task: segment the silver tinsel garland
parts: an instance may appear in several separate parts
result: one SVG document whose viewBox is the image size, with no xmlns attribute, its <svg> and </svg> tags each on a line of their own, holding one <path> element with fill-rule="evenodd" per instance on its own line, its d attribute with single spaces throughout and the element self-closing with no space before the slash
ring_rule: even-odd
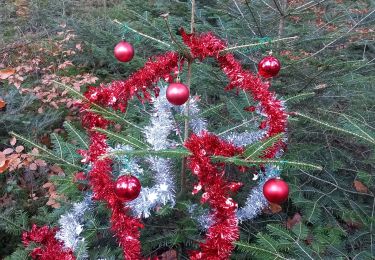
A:
<svg viewBox="0 0 375 260">
<path fill-rule="evenodd" d="M 226 135 L 224 137 L 226 140 L 234 145 L 239 147 L 248 145 L 256 142 L 260 140 L 267 135 L 265 130 L 259 130 L 253 132 L 245 131 L 241 133 L 239 133 L 233 132 Z"/>
<path fill-rule="evenodd" d="M 262 211 L 262 209 L 266 207 L 268 203 L 267 199 L 263 196 L 263 186 L 265 182 L 269 179 L 281 176 L 279 168 L 269 165 L 266 169 L 265 173 L 260 176 L 259 184 L 251 190 L 246 200 L 244 207 L 240 208 L 237 212 L 237 216 L 240 221 L 249 220 L 253 219 L 259 215 Z"/>
<path fill-rule="evenodd" d="M 190 127 L 194 133 L 199 135 L 202 131 L 206 131 L 207 129 L 207 121 L 199 116 L 200 110 L 199 106 L 198 105 L 199 100 L 198 97 L 192 97 L 189 101 L 189 115 L 190 121 L 189 123 Z M 186 104 L 182 107 L 181 114 L 185 109 Z"/>
<path fill-rule="evenodd" d="M 263 194 L 263 185 L 268 179 L 280 176 L 280 172 L 279 168 L 268 165 L 264 174 L 260 174 L 259 184 L 251 190 L 243 207 L 238 209 L 237 216 L 240 221 L 249 220 L 253 219 L 261 213 L 263 208 L 267 206 L 268 202 Z M 225 139 L 236 146 L 241 147 L 257 142 L 266 136 L 267 129 L 263 129 L 250 132 L 249 130 L 241 133 L 231 132 L 225 135 L 224 138 Z M 193 131 L 198 134 L 207 129 L 207 122 L 199 117 L 200 110 L 197 104 L 197 99 L 191 99 L 189 106 L 190 125 Z M 207 229 L 213 221 L 208 211 L 201 212 L 201 214 L 195 214 L 197 206 L 196 204 L 192 204 L 189 210 L 191 217 L 196 220 L 199 225 L 202 229 Z M 256 111 L 260 116 L 265 116 L 260 106 L 258 105 Z M 284 151 L 279 151 L 278 158 L 283 152 Z"/>
<path fill-rule="evenodd" d="M 153 178 L 155 184 L 151 187 L 142 187 L 141 193 L 137 199 L 128 203 L 136 216 L 146 218 L 150 216 L 152 210 L 158 206 L 169 204 L 174 207 L 175 201 L 175 185 L 171 167 L 171 160 L 154 156 L 146 158 L 150 168 L 154 173 Z M 150 125 L 145 127 L 144 132 L 147 141 L 155 151 L 167 149 L 175 145 L 175 143 L 167 138 L 175 128 L 170 104 L 167 100 L 165 94 L 166 88 L 162 88 L 159 97 L 153 100 L 153 104 L 154 110 L 151 116 L 151 120 Z M 59 231 L 56 234 L 56 239 L 62 241 L 65 247 L 71 249 L 75 252 L 79 250 L 80 257 L 84 259 L 89 258 L 84 244 L 84 240 L 81 236 L 83 229 L 83 216 L 92 204 L 91 195 L 87 195 L 82 202 L 74 203 L 73 208 L 69 211 L 61 216 L 58 222 L 60 227 Z M 265 173 L 259 173 L 259 184 L 251 190 L 247 198 L 244 206 L 237 211 L 237 216 L 240 221 L 250 220 L 255 218 L 261 213 L 263 208 L 267 206 L 268 202 L 263 194 L 263 185 L 268 179 L 280 176 L 280 171 L 278 167 L 267 165 Z M 240 133 L 231 132 L 225 135 L 223 138 L 237 146 L 245 146 L 260 140 L 266 136 L 266 129 L 251 132 L 247 131 Z M 198 134 L 207 129 L 207 122 L 199 116 L 200 111 L 197 98 L 191 98 L 189 102 L 189 108 L 190 126 L 193 132 Z M 116 161 L 118 164 L 120 175 L 129 172 L 138 177 L 145 173 L 139 165 L 137 160 L 126 156 L 116 156 Z M 199 209 L 197 204 L 193 204 L 189 206 L 188 211 L 191 216 L 200 226 L 204 230 L 208 228 L 213 221 L 208 210 Z M 119 145 L 114 148 L 110 148 L 108 152 L 119 151 L 127 151 L 132 150 L 132 147 L 125 145 Z M 184 107 L 175 107 L 179 113 L 183 113 Z M 257 113 L 262 115 L 261 109 L 258 105 Z M 284 152 L 280 151 L 278 157 Z"/>
<path fill-rule="evenodd" d="M 80 255 L 83 258 L 89 257 L 83 244 L 85 239 L 80 236 L 83 229 L 83 218 L 84 214 L 90 207 L 92 203 L 91 195 L 86 195 L 84 199 L 80 202 L 74 203 L 73 208 L 69 211 L 61 216 L 58 222 L 60 227 L 59 231 L 56 234 L 56 239 L 62 241 L 65 247 L 71 249 L 75 252 L 79 249 Z"/>
<path fill-rule="evenodd" d="M 108 153 L 116 155 L 113 157 L 116 163 L 114 166 L 114 172 L 119 172 L 118 176 L 120 176 L 129 173 L 137 177 L 141 176 L 143 174 L 143 170 L 139 165 L 136 159 L 121 154 L 121 152 L 132 151 L 133 149 L 131 146 L 127 145 L 116 145 L 115 148 L 108 148 Z M 120 153 L 115 153 L 118 152 Z"/>
<path fill-rule="evenodd" d="M 151 210 L 160 205 L 165 205 L 169 202 L 173 207 L 175 203 L 175 184 L 173 175 L 171 173 L 171 160 L 154 156 L 151 156 L 146 158 L 151 170 L 154 172 L 153 177 L 155 184 L 151 187 L 143 187 L 138 198 L 128 203 L 136 216 L 148 218 L 151 214 Z M 151 124 L 145 127 L 144 132 L 147 141 L 153 150 L 157 151 L 169 148 L 173 143 L 168 138 L 169 134 L 174 130 L 174 123 L 170 103 L 167 101 L 165 92 L 167 88 L 161 88 L 159 97 L 153 99 L 153 112 L 151 116 Z"/>
</svg>

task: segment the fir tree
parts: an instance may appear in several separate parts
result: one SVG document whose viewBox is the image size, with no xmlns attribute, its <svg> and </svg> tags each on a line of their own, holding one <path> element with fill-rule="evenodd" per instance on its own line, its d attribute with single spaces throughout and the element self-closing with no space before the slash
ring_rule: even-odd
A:
<svg viewBox="0 0 375 260">
<path fill-rule="evenodd" d="M 32 1 L 29 7 L 34 16 L 22 23 L 23 31 L 40 24 L 53 29 L 57 22 L 63 21 L 73 28 L 89 50 L 74 61 L 78 64 L 85 64 L 87 70 L 91 70 L 105 82 L 123 78 L 140 68 L 149 56 L 169 50 L 184 52 L 177 31 L 179 27 L 193 28 L 198 32 L 211 31 L 227 41 L 246 69 L 256 70 L 256 63 L 270 50 L 279 57 L 283 65 L 279 77 L 272 80 L 272 89 L 284 97 L 285 105 L 290 113 L 288 129 L 288 149 L 282 159 L 274 159 L 272 164 L 282 167 L 282 178 L 288 182 L 291 189 L 288 202 L 280 208 L 273 208 L 253 220 L 241 222 L 241 236 L 232 259 L 371 259 L 374 254 L 373 228 L 374 214 L 373 178 L 375 137 L 373 126 L 373 114 L 374 40 L 371 32 L 374 21 L 374 4 L 370 1 L 198 1 L 193 9 L 190 2 L 148 1 L 107 1 L 88 4 L 71 1 Z M 183 260 L 202 238 L 199 223 L 191 214 L 192 209 L 201 217 L 207 210 L 197 204 L 180 183 L 192 184 L 195 180 L 179 162 L 190 153 L 185 149 L 152 151 L 140 130 L 149 124 L 151 107 L 132 100 L 125 115 L 116 111 L 98 106 L 91 109 L 121 126 L 120 130 L 115 128 L 97 130 L 106 133 L 113 148 L 118 144 L 132 146 L 133 150 L 114 151 L 110 156 L 125 156 L 129 159 L 153 156 L 175 160 L 173 171 L 178 182 L 177 188 L 184 191 L 174 207 L 166 205 L 146 219 L 141 238 L 143 255 L 147 257 L 174 252 Z M 14 127 L 12 134 L 30 148 L 38 147 L 44 160 L 59 164 L 66 175 L 52 178 L 58 190 L 66 199 L 61 208 L 53 210 L 44 206 L 31 216 L 16 206 L 0 214 L 0 229 L 16 236 L 30 228 L 30 223 L 47 224 L 56 227 L 60 215 L 72 209 L 72 204 L 83 200 L 74 177 L 77 171 L 87 171 L 76 151 L 88 148 L 88 137 L 77 122 L 64 122 L 64 128 L 68 135 L 51 134 L 52 150 L 40 144 Z M 258 126 L 243 108 L 257 104 L 243 93 L 225 92 L 223 88 L 227 79 L 212 60 L 191 64 L 191 77 L 186 72 L 181 75 L 181 82 L 190 81 L 192 94 L 200 94 L 200 117 L 207 119 L 209 131 L 220 135 L 232 131 L 257 130 Z M 86 224 L 81 235 L 86 239 L 76 251 L 78 259 L 84 258 L 87 249 L 90 259 L 117 259 L 123 256 L 109 228 L 109 211 L 99 202 L 84 214 L 82 222 Z M 134 45 L 137 54 L 131 64 L 116 63 L 112 54 L 113 47 L 122 37 Z M 250 158 L 256 157 L 282 137 L 275 137 L 247 146 L 245 154 Z M 232 165 L 257 167 L 268 161 L 218 157 L 212 158 Z M 230 177 L 245 182 L 244 190 L 257 185 L 232 167 Z M 194 119 L 181 113 L 174 113 L 175 124 L 183 130 L 186 123 Z M 21 245 L 8 259 L 27 259 L 27 254 Z M 75 97 L 84 98 L 81 94 L 70 87 L 57 83 Z M 236 197 L 242 206 L 245 202 L 246 191 Z M 177 144 L 184 138 L 183 133 L 173 138 Z M 151 184 L 151 177 L 142 179 L 142 183 Z M 191 23 L 191 11 L 195 10 L 194 23 Z M 182 171 L 187 179 L 179 183 Z M 169 13 L 167 20 L 159 15 Z"/>
</svg>

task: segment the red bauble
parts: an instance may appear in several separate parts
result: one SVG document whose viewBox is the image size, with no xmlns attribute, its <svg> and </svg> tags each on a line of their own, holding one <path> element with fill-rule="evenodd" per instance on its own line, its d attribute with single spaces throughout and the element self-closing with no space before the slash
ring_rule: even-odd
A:
<svg viewBox="0 0 375 260">
<path fill-rule="evenodd" d="M 167 99 L 171 104 L 176 105 L 182 105 L 189 99 L 189 95 L 190 93 L 189 88 L 185 85 L 181 83 L 171 83 L 168 87 L 166 91 L 166 95 Z"/>
<path fill-rule="evenodd" d="M 135 176 L 127 175 L 123 175 L 118 178 L 115 184 L 115 193 L 118 198 L 124 201 L 130 201 L 136 199 L 140 193 L 141 189 L 141 184 L 139 180 Z"/>
<path fill-rule="evenodd" d="M 284 181 L 280 179 L 276 178 L 272 178 L 265 182 L 264 186 L 263 187 L 263 193 L 265 197 L 269 202 L 273 203 L 280 204 L 287 200 L 289 192 L 289 188 L 287 183 Z"/>
<path fill-rule="evenodd" d="M 125 41 L 121 41 L 115 46 L 114 51 L 114 55 L 118 61 L 125 62 L 131 61 L 134 55 L 134 50 L 131 44 Z"/>
<path fill-rule="evenodd" d="M 83 191 L 87 189 L 88 187 L 87 183 L 86 185 L 87 179 L 87 177 L 84 172 L 77 172 L 74 176 L 73 180 L 77 185 L 78 190 Z"/>
<path fill-rule="evenodd" d="M 258 73 L 265 78 L 270 78 L 276 76 L 280 70 L 281 66 L 280 62 L 279 61 L 276 57 L 270 55 L 264 58 L 259 62 L 258 67 Z"/>
</svg>

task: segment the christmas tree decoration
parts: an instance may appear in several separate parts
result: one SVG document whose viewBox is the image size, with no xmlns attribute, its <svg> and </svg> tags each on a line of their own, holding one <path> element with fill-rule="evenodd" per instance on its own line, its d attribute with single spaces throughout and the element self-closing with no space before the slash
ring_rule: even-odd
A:
<svg viewBox="0 0 375 260">
<path fill-rule="evenodd" d="M 251 190 L 245 202 L 245 206 L 244 206 L 237 211 L 237 216 L 240 221 L 251 220 L 258 216 L 262 211 L 268 204 L 268 202 L 263 193 L 263 187 L 265 182 L 271 178 L 275 178 L 280 176 L 280 171 L 278 168 L 268 165 L 265 170 L 265 174 L 257 174 L 262 176 L 261 177 L 259 184 Z"/>
<path fill-rule="evenodd" d="M 147 158 L 148 164 L 153 172 L 154 185 L 150 187 L 143 187 L 138 198 L 129 203 L 129 205 L 136 216 L 146 218 L 150 216 L 152 210 L 158 206 L 162 206 L 168 203 L 173 207 L 175 203 L 175 188 L 174 179 L 171 168 L 171 159 L 161 158 L 153 156 Z M 149 125 L 144 128 L 144 134 L 147 141 L 155 152 L 156 151 L 169 148 L 174 144 L 167 138 L 175 128 L 173 117 L 171 110 L 171 104 L 167 101 L 165 93 L 167 88 L 163 87 L 160 90 L 160 95 L 152 99 L 153 111 Z"/>
<path fill-rule="evenodd" d="M 279 178 L 273 178 L 266 181 L 263 187 L 263 193 L 265 197 L 269 202 L 273 203 L 280 204 L 286 201 L 288 197 L 289 191 L 289 187 L 287 183 Z"/>
<path fill-rule="evenodd" d="M 189 88 L 185 85 L 181 83 L 171 83 L 168 87 L 166 92 L 166 96 L 169 102 L 174 105 L 179 106 L 184 104 L 189 98 L 190 93 Z"/>
<path fill-rule="evenodd" d="M 139 180 L 134 176 L 128 175 L 124 175 L 119 177 L 116 181 L 115 186 L 115 193 L 118 198 L 126 202 L 131 201 L 137 198 L 141 190 L 141 184 Z"/>
<path fill-rule="evenodd" d="M 134 56 L 134 50 L 133 46 L 129 43 L 125 41 L 121 41 L 115 46 L 114 51 L 114 55 L 116 58 L 118 60 L 122 62 L 128 62 L 132 60 Z"/>
<path fill-rule="evenodd" d="M 74 203 L 74 204 L 72 209 L 66 213 L 62 215 L 58 221 L 60 228 L 55 234 L 55 238 L 63 242 L 65 248 L 68 248 L 75 252 L 79 249 L 79 255 L 84 258 L 87 258 L 88 256 L 84 243 L 84 239 L 80 237 L 83 230 L 83 217 L 85 213 L 90 207 L 92 203 L 91 199 L 91 195 L 86 195 L 82 202 Z"/>
<path fill-rule="evenodd" d="M 74 175 L 73 180 L 77 185 L 77 188 L 81 191 L 83 191 L 87 189 L 88 187 L 86 183 L 84 182 L 87 182 L 87 177 L 84 172 L 78 172 Z"/>
<path fill-rule="evenodd" d="M 202 203 L 208 203 L 212 208 L 212 218 L 213 222 L 207 231 L 206 240 L 201 246 L 201 250 L 191 252 L 191 259 L 228 259 L 234 247 L 233 242 L 239 238 L 238 221 L 236 217 L 237 204 L 229 195 L 231 183 L 224 179 L 219 164 L 212 163 L 209 157 L 213 155 L 227 156 L 230 157 L 241 153 L 242 149 L 236 147 L 228 143 L 221 140 L 214 134 L 204 133 L 200 136 L 193 134 L 185 144 L 192 154 L 189 158 L 189 167 L 198 178 L 198 186 L 202 188 L 203 195 L 201 199 Z"/>
<path fill-rule="evenodd" d="M 30 255 L 33 259 L 37 259 L 46 260 L 51 259 L 72 260 L 76 259 L 71 249 L 64 248 L 63 244 L 55 238 L 56 232 L 58 231 L 57 228 L 50 228 L 46 226 L 38 227 L 34 224 L 29 232 L 28 230 L 22 234 L 22 241 L 25 247 L 29 246 L 31 243 L 36 245 L 31 252 Z"/>
<path fill-rule="evenodd" d="M 85 162 L 90 164 L 89 182 L 93 192 L 93 199 L 105 201 L 111 212 L 111 229 L 117 237 L 125 259 L 141 259 L 139 235 L 139 229 L 144 227 L 140 219 L 131 215 L 133 204 L 123 202 L 137 197 L 141 189 L 138 179 L 133 176 L 120 176 L 117 181 L 113 181 L 112 172 L 113 160 L 105 155 L 111 150 L 108 146 L 106 133 L 93 130 L 97 128 L 106 129 L 111 122 L 91 110 L 92 103 L 102 106 L 125 112 L 130 99 L 136 95 L 141 102 L 149 102 L 153 100 L 152 93 L 157 96 L 159 92 L 158 81 L 174 71 L 186 61 L 184 57 L 180 57 L 177 52 L 168 52 L 164 54 L 153 57 L 139 70 L 133 74 L 125 81 L 115 81 L 107 85 L 101 85 L 96 88 L 90 86 L 84 95 L 86 99 L 81 106 L 82 123 L 87 129 L 90 136 L 90 144 L 87 151 L 81 151 L 85 156 Z M 227 157 L 240 156 L 244 149 L 227 142 L 213 134 L 202 131 L 199 135 L 192 134 L 184 145 L 191 153 L 188 159 L 188 165 L 191 171 L 197 178 L 194 194 L 201 193 L 201 203 L 206 203 L 211 207 L 210 214 L 212 220 L 207 230 L 206 239 L 199 245 L 201 249 L 191 252 L 190 259 L 225 259 L 229 258 L 234 247 L 233 242 L 239 238 L 237 211 L 237 204 L 231 197 L 239 187 L 233 187 L 233 182 L 225 179 L 223 173 L 223 163 L 211 162 L 211 156 Z M 258 133 L 264 132 L 261 138 L 268 138 L 286 131 L 287 116 L 282 103 L 273 93 L 268 90 L 269 84 L 264 82 L 259 77 L 244 69 L 231 53 L 222 52 L 226 47 L 225 42 L 210 33 L 200 34 L 187 34 L 184 30 L 180 30 L 182 40 L 190 49 L 190 58 L 202 60 L 208 57 L 216 59 L 220 67 L 230 81 L 225 90 L 238 89 L 251 94 L 255 102 L 259 102 L 259 109 L 265 118 L 266 127 Z M 263 154 L 261 159 L 272 159 L 279 155 L 286 144 L 283 138 L 267 148 Z M 183 95 L 185 100 L 181 103 L 181 96 L 177 95 L 178 104 L 183 104 L 188 100 L 189 94 L 185 88 Z M 201 130 L 206 127 L 204 122 L 198 120 Z M 159 146 L 156 139 L 153 149 L 157 150 Z M 150 202 L 156 197 L 151 192 Z M 157 139 L 157 135 L 152 133 L 151 137 Z M 249 140 L 256 137 L 248 135 Z M 170 101 L 166 92 L 166 98 Z"/>
<path fill-rule="evenodd" d="M 258 64 L 258 72 L 262 77 L 266 78 L 270 78 L 276 76 L 279 72 L 281 68 L 281 65 L 278 59 L 275 57 L 271 55 L 269 55 L 261 60 Z"/>
</svg>

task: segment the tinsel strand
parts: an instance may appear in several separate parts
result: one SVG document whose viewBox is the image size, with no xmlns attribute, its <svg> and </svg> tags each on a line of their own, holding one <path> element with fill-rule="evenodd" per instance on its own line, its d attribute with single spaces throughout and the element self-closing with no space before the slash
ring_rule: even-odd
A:
<svg viewBox="0 0 375 260">
<path fill-rule="evenodd" d="M 143 187 L 138 198 L 128 204 L 137 217 L 150 217 L 151 212 L 156 206 L 165 205 L 169 202 L 173 207 L 175 203 L 175 186 L 174 178 L 171 171 L 171 159 L 159 158 L 156 156 L 151 156 L 147 158 L 150 167 L 154 174 L 153 175 L 154 185 L 151 187 Z M 154 151 L 170 148 L 172 144 L 168 139 L 168 137 L 175 127 L 171 110 L 171 105 L 166 98 L 166 88 L 162 86 L 160 95 L 152 99 L 153 111 L 150 124 L 144 128 L 144 134 L 148 143 L 149 143 Z"/>
<path fill-rule="evenodd" d="M 88 210 L 91 204 L 91 195 L 87 195 L 84 200 L 80 202 L 74 203 L 73 208 L 65 214 L 61 215 L 59 221 L 58 221 L 60 228 L 56 233 L 55 237 L 63 243 L 65 248 L 70 249 L 74 252 L 79 248 L 81 244 L 85 239 L 80 236 L 83 229 L 83 217 L 84 213 Z M 84 258 L 88 257 L 87 252 L 80 250 L 80 256 Z"/>
<path fill-rule="evenodd" d="M 36 243 L 38 245 L 31 251 L 30 255 L 33 259 L 42 260 L 57 260 L 55 259 L 64 260 L 74 260 L 76 259 L 71 249 L 65 249 L 63 243 L 55 238 L 56 233 L 58 229 L 56 228 L 50 228 L 46 226 L 38 227 L 34 224 L 30 231 L 24 232 L 22 235 L 22 241 L 25 247 L 29 246 L 31 242 L 32 243 Z"/>
<path fill-rule="evenodd" d="M 224 179 L 224 165 L 221 163 L 212 163 L 209 156 L 218 155 L 230 157 L 241 153 L 242 149 L 236 147 L 228 143 L 221 140 L 215 135 L 203 132 L 200 136 L 193 134 L 184 145 L 193 153 L 189 158 L 189 167 L 198 178 L 198 182 L 195 186 L 194 193 L 203 192 L 201 202 L 210 204 L 212 211 L 212 225 L 208 228 L 205 242 L 200 244 L 201 251 L 193 251 L 190 256 L 192 260 L 199 259 L 228 259 L 234 247 L 233 242 L 237 240 L 239 236 L 238 223 L 236 216 L 237 204 L 230 196 L 229 182 Z"/>
<path fill-rule="evenodd" d="M 150 90 L 158 95 L 158 89 L 154 84 L 162 77 L 169 73 L 178 66 L 178 55 L 172 51 L 168 53 L 155 57 L 147 62 L 144 67 L 133 74 L 125 81 L 117 81 L 113 82 L 108 85 L 101 85 L 98 88 L 90 87 L 85 94 L 85 96 L 89 102 L 85 102 L 81 109 L 83 115 L 82 120 L 83 125 L 87 128 L 90 135 L 90 146 L 87 152 L 87 161 L 92 163 L 92 168 L 89 174 L 89 180 L 94 194 L 93 199 L 105 201 L 112 212 L 111 219 L 111 228 L 118 238 L 119 243 L 123 250 L 124 258 L 128 260 L 135 260 L 140 259 L 140 251 L 139 230 L 143 225 L 138 218 L 128 215 L 129 207 L 124 207 L 122 201 L 118 199 L 114 192 L 114 182 L 111 175 L 112 170 L 111 168 L 112 160 L 108 158 L 99 158 L 106 153 L 108 148 L 105 135 L 92 130 L 93 127 L 106 128 L 110 122 L 105 119 L 101 116 L 90 111 L 91 102 L 106 107 L 111 107 L 125 112 L 129 99 L 135 95 L 142 101 L 149 101 L 151 98 Z"/>
</svg>

